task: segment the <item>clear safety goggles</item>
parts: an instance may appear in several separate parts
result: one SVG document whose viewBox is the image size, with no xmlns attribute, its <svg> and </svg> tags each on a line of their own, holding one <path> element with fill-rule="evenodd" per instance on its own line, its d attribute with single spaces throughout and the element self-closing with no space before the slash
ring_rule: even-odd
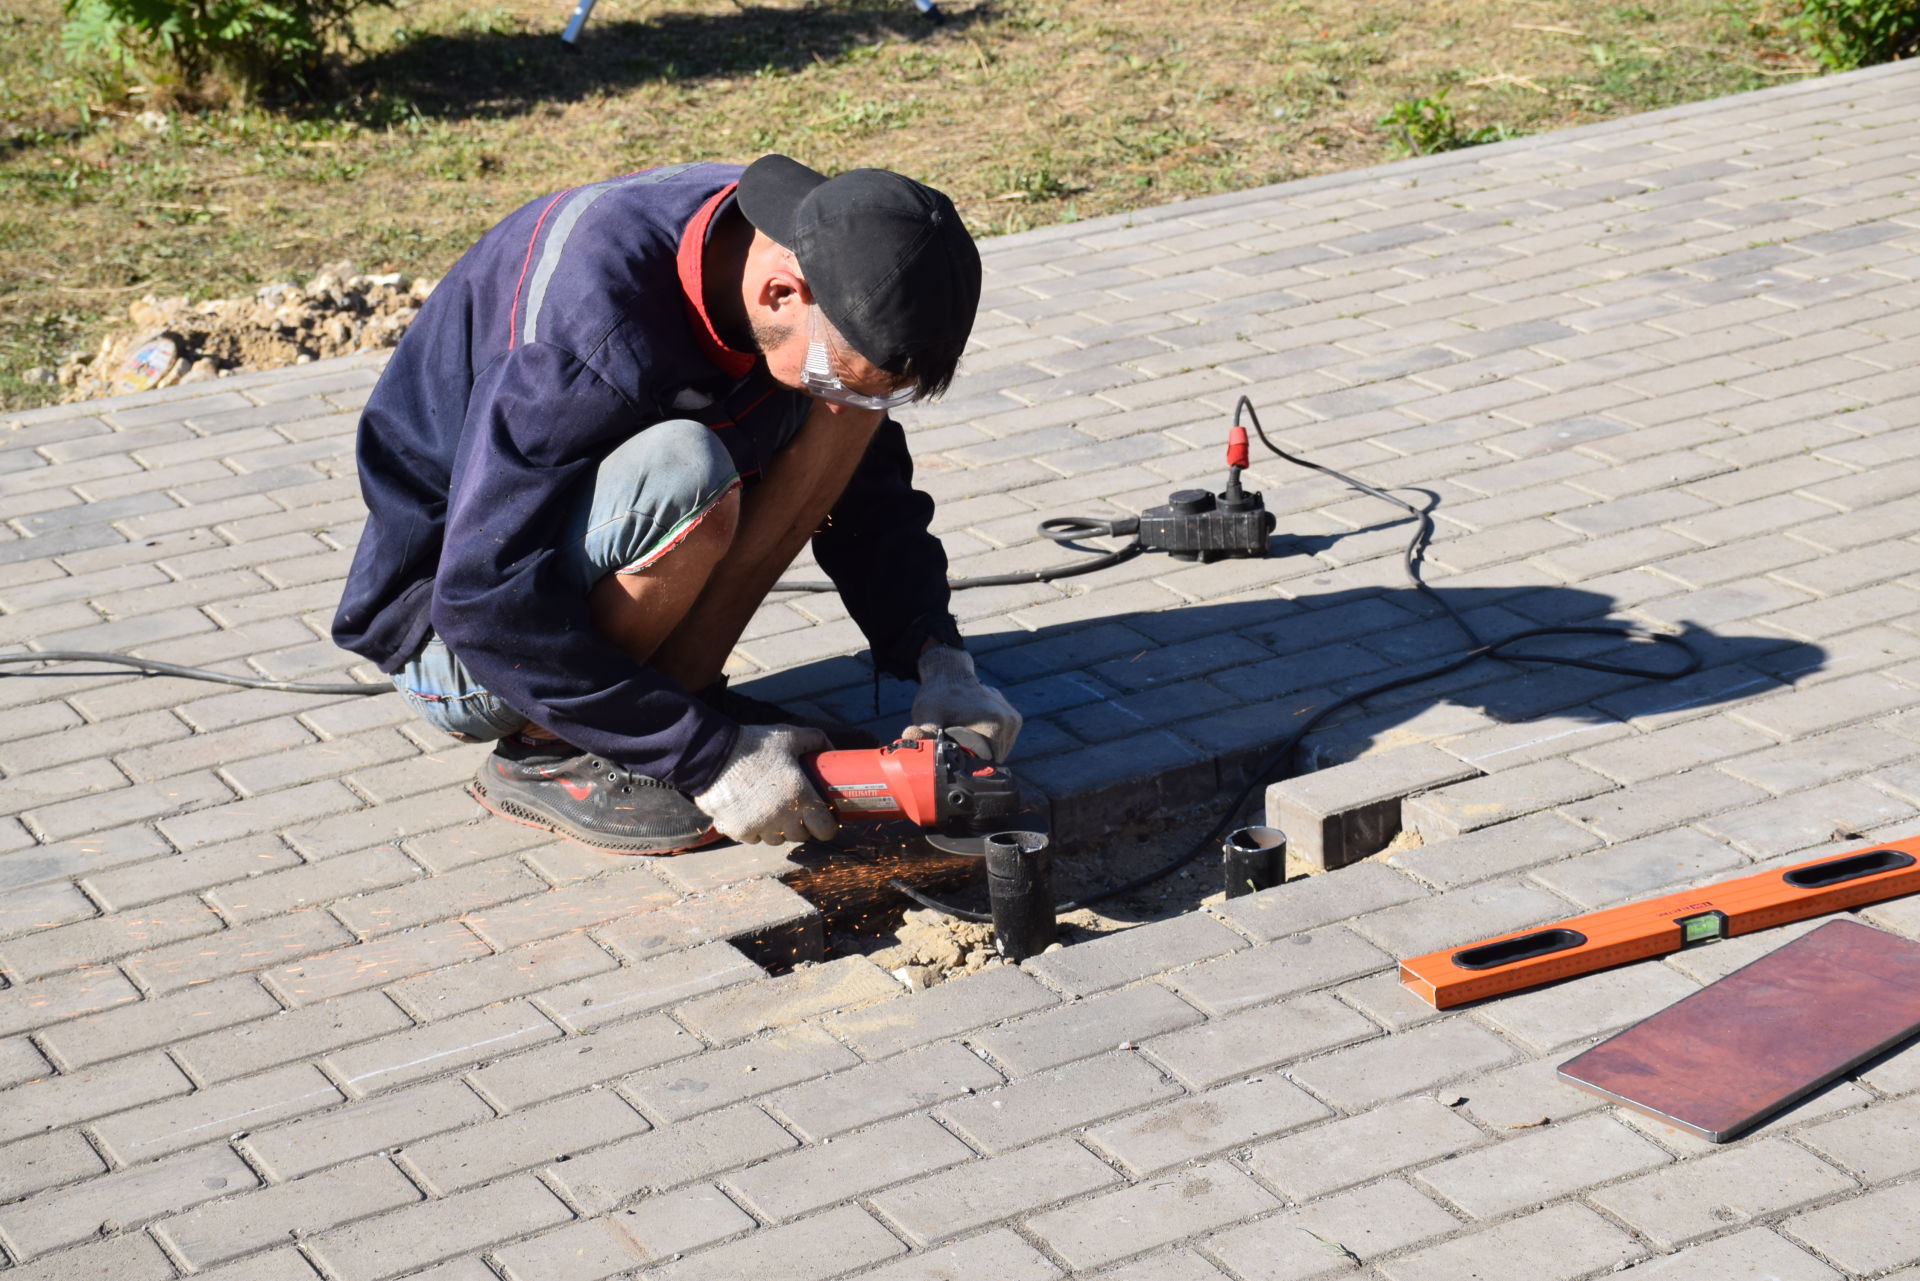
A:
<svg viewBox="0 0 1920 1281">
<path fill-rule="evenodd" d="M 817 305 L 810 305 L 808 312 L 808 347 L 801 374 L 802 389 L 809 395 L 826 402 L 853 408 L 886 411 L 912 403 L 918 390 L 911 385 L 880 395 L 871 395 L 848 388 L 834 371 L 830 343 L 831 328 L 821 316 Z"/>
</svg>

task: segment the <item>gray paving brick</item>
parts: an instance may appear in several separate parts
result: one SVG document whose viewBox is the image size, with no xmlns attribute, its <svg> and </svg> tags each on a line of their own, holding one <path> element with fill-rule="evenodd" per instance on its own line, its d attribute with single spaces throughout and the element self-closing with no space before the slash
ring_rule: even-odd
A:
<svg viewBox="0 0 1920 1281">
<path fill-rule="evenodd" d="M 684 1062 L 671 1064 L 634 1075 L 625 1087 L 649 1115 L 676 1121 L 858 1063 L 859 1058 L 818 1027 L 789 1028 Z"/>
<path fill-rule="evenodd" d="M 149 1053 L 29 1082 L 0 1093 L 0 1142 L 45 1132 L 188 1092 L 192 1083 L 163 1055 Z"/>
<path fill-rule="evenodd" d="M 665 1191 L 797 1147 L 795 1138 L 755 1106 L 743 1105 L 625 1139 L 549 1170 L 553 1180 L 585 1214 L 598 1214 L 643 1193 Z"/>
<path fill-rule="evenodd" d="M 1330 1115 L 1328 1110 L 1279 1076 L 1257 1076 L 1153 1107 L 1125 1119 L 1097 1126 L 1088 1132 L 1086 1141 L 1140 1177 L 1292 1129 Z"/>
<path fill-rule="evenodd" d="M 1255 1173 L 1293 1199 L 1303 1202 L 1413 1166 L 1452 1157 L 1486 1141 L 1485 1133 L 1457 1113 L 1428 1097 L 1415 1097 L 1268 1141 L 1253 1149 L 1249 1165 Z"/>
<path fill-rule="evenodd" d="M 47 734 L 26 734 L 0 750 L 0 767 L 12 772 L 28 769 L 49 769 L 94 756 L 110 756 L 125 751 L 185 738 L 190 732 L 184 723 L 167 711 L 154 711 L 91 724 L 82 724 Z"/>
<path fill-rule="evenodd" d="M 262 1125 L 317 1111 L 344 1100 L 344 1096 L 314 1066 L 297 1065 L 203 1089 L 190 1095 L 120 1113 L 95 1123 L 92 1130 L 104 1150 L 119 1164 L 130 1165 L 225 1137 L 254 1125 Z"/>
<path fill-rule="evenodd" d="M 1145 1043 L 1144 1050 L 1174 1076 L 1196 1090 L 1201 1088 L 1377 1034 L 1378 1026 L 1330 996 L 1315 994 L 1218 1018 L 1192 1028 L 1159 1036 Z"/>
<path fill-rule="evenodd" d="M 1802 1130 L 1796 1136 L 1799 1141 L 1870 1183 L 1882 1183 L 1920 1169 L 1920 1152 L 1913 1141 L 1920 1128 L 1920 1099 L 1909 1098 L 1890 1102 L 1880 1100 L 1863 1110 Z"/>
<path fill-rule="evenodd" d="M 1352 928 L 1392 954 L 1405 957 L 1512 931 L 1573 914 L 1564 900 L 1518 879 L 1498 879 L 1473 884 L 1417 901 L 1371 913 L 1354 921 Z"/>
<path fill-rule="evenodd" d="M 0 1041 L 0 1088 L 5 1088 L 50 1074 L 54 1067 L 25 1036 L 18 1036 Z"/>
<path fill-rule="evenodd" d="M 105 1172 L 107 1164 L 77 1130 L 64 1130 L 12 1143 L 0 1148 L 0 1202 L 16 1202 L 43 1190 Z"/>
<path fill-rule="evenodd" d="M 172 1265 L 158 1246 L 148 1237 L 137 1235 L 81 1247 L 14 1269 L 11 1281 L 65 1281 L 69 1278 L 93 1275 L 123 1278 L 127 1281 L 165 1281 L 173 1275 Z"/>
<path fill-rule="evenodd" d="M 1882 716 L 1920 701 L 1920 693 L 1877 673 L 1866 673 L 1762 699 L 1733 710 L 1730 714 L 1742 722 L 1782 740 L 1795 740 L 1851 723 Z"/>
<path fill-rule="evenodd" d="M 630 914 L 641 914 L 673 903 L 678 896 L 644 868 L 630 868 L 607 878 L 547 892 L 518 903 L 495 899 L 501 905 L 470 913 L 468 920 L 473 929 L 498 949 L 557 935 Z"/>
<path fill-rule="evenodd" d="M 1027 963 L 1027 969 L 1070 994 L 1086 995 L 1245 947 L 1244 938 L 1208 917 L 1192 916 L 1141 926 L 1056 953 L 1046 954 Z"/>
<path fill-rule="evenodd" d="M 353 810 L 362 803 L 359 797 L 336 781 L 329 779 L 255 798 L 217 805 L 177 817 L 163 819 L 159 826 L 168 839 L 182 849 L 191 849 L 244 837 L 256 833 L 296 826 L 314 818 Z"/>
<path fill-rule="evenodd" d="M 1207 1243 L 1207 1250 L 1240 1277 L 1255 1281 L 1282 1281 L 1323 1275 L 1346 1266 L 1346 1257 L 1368 1263 L 1378 1255 L 1400 1250 L 1453 1230 L 1457 1225 L 1453 1217 L 1401 1180 L 1387 1180 L 1223 1232 Z"/>
<path fill-rule="evenodd" d="M 1049 1140 L 1008 1155 L 965 1163 L 870 1198 L 875 1209 L 916 1245 L 929 1246 L 1000 1221 L 1110 1185 L 1121 1178 L 1112 1168 L 1070 1139 Z"/>
<path fill-rule="evenodd" d="M 1556 814 L 1544 812 L 1390 855 L 1387 862 L 1443 890 L 1549 862 L 1596 847 L 1601 839 Z"/>
<path fill-rule="evenodd" d="M 647 1201 L 609 1217 L 575 1221 L 556 1230 L 493 1252 L 510 1281 L 596 1281 L 644 1263 L 652 1262 L 698 1248 L 755 1226 L 755 1221 L 717 1189 L 704 1185 Z"/>
<path fill-rule="evenodd" d="M 449 922 L 425 927 L 380 940 L 327 949 L 305 959 L 269 970 L 263 977 L 267 985 L 286 1004 L 297 1008 L 381 985 L 489 953 L 488 947 L 461 923 Z M 339 942 L 351 942 L 351 936 L 341 929 Z"/>
<path fill-rule="evenodd" d="M 1691 828 L 1679 828 L 1537 868 L 1531 875 L 1538 881 L 1583 908 L 1593 909 L 1648 897 L 1658 893 L 1736 875 L 1749 865 L 1744 857 L 1710 837 Z"/>
<path fill-rule="evenodd" d="M 1608 791 L 1614 785 L 1604 777 L 1566 760 L 1548 760 L 1433 790 L 1411 799 L 1403 807 L 1403 822 L 1431 842 Z"/>
<path fill-rule="evenodd" d="M 1724 716 L 1713 716 L 1689 721 L 1613 743 L 1577 749 L 1575 760 L 1624 784 L 1631 784 L 1768 747 L 1774 742 L 1769 737 Z"/>
<path fill-rule="evenodd" d="M 698 1040 L 661 1015 L 601 1028 L 483 1066 L 471 1074 L 470 1081 L 497 1109 L 511 1111 L 584 1088 L 595 1087 L 668 1061 L 697 1053 L 703 1048 Z"/>
<path fill-rule="evenodd" d="M 380 993 L 363 993 L 283 1013 L 276 1007 L 271 1017 L 258 1018 L 177 1043 L 171 1053 L 200 1081 L 212 1084 L 325 1053 L 412 1026 L 407 1014 Z"/>
<path fill-rule="evenodd" d="M 773 1158 L 725 1180 L 742 1202 L 775 1224 L 968 1160 L 976 1154 L 965 1144 L 928 1117 L 917 1116 L 886 1122 L 863 1131 L 838 1136 L 830 1146 L 816 1146 Z"/>
<path fill-rule="evenodd" d="M 614 969 L 616 961 L 584 935 L 567 935 L 404 980 L 388 989 L 395 1000 L 425 1022 L 446 1017 L 511 997 L 525 995 L 571 980 Z"/>
<path fill-rule="evenodd" d="M 555 1161 L 565 1161 L 580 1153 L 651 1128 L 614 1091 L 593 1091 L 530 1107 L 512 1115 L 416 1142 L 406 1150 L 404 1160 L 432 1192 L 442 1195 Z"/>
<path fill-rule="evenodd" d="M 857 1267 L 905 1253 L 906 1247 L 891 1233 L 859 1207 L 847 1206 L 800 1222 L 760 1232 L 683 1260 L 651 1270 L 643 1275 L 663 1281 L 727 1281 L 743 1275 L 767 1275 L 772 1268 L 795 1281 L 811 1281 L 844 1273 L 850 1264 Z"/>
<path fill-rule="evenodd" d="M 764 972 L 731 946 L 717 941 L 553 987 L 539 993 L 535 1003 L 570 1032 L 590 1031 L 612 1021 L 638 1016 L 707 992 L 760 978 Z"/>
<path fill-rule="evenodd" d="M 1638 1173 L 1671 1161 L 1671 1155 L 1608 1117 L 1592 1116 L 1511 1137 L 1499 1144 L 1432 1166 L 1416 1176 L 1420 1182 L 1478 1219 L 1497 1218 L 1527 1206 L 1553 1200 L 1591 1185 Z"/>
<path fill-rule="evenodd" d="M 1080 1271 L 1161 1246 L 1279 1206 L 1277 1199 L 1231 1165 L 1212 1162 L 1143 1185 L 1107 1192 L 1027 1220 L 1027 1228 L 1070 1266 Z"/>
<path fill-rule="evenodd" d="M 1343 1110 L 1357 1110 L 1435 1086 L 1445 1081 L 1497 1065 L 1511 1059 L 1515 1052 L 1491 1033 L 1458 1018 L 1423 1025 L 1383 1040 L 1376 1040 L 1320 1056 L 1290 1068 L 1292 1079 Z"/>
<path fill-rule="evenodd" d="M 294 847 L 311 858 L 322 859 L 335 854 L 395 842 L 441 827 L 470 820 L 479 814 L 478 806 L 464 792 L 450 791 L 443 794 L 412 798 L 398 803 L 373 806 L 327 817 L 299 826 L 288 825 L 287 839 Z"/>
<path fill-rule="evenodd" d="M 1765 1229 L 1754 1228 L 1641 1263 L 1634 1271 L 1659 1281 L 1681 1281 L 1738 1276 L 1775 1278 L 1779 1281 L 1839 1281 L 1842 1275 Z"/>
<path fill-rule="evenodd" d="M 1702 820 L 1699 826 L 1762 859 L 1836 839 L 1847 839 L 1847 833 L 1872 830 L 1913 815 L 1913 806 L 1851 779 Z"/>
<path fill-rule="evenodd" d="M 1121 1051 L 1018 1080 L 1007 1086 L 943 1105 L 934 1114 L 981 1150 L 993 1154 L 1103 1119 L 1179 1092 L 1157 1069 L 1132 1052 Z"/>
<path fill-rule="evenodd" d="M 1061 1275 L 1058 1268 L 1013 1232 L 1001 1229 L 857 1274 L 865 1281 L 963 1281 L 976 1276 L 993 1276 L 999 1281 L 1048 1281 Z M 1163 1274 L 1163 1281 L 1181 1281 L 1176 1277 Z"/>
<path fill-rule="evenodd" d="M 493 1115 L 486 1106 L 464 1083 L 449 1080 L 430 1083 L 359 1102 L 313 1117 L 250 1133 L 244 1143 L 248 1152 L 276 1181 L 296 1180 L 315 1171 L 388 1148 L 401 1147 L 425 1136 L 470 1125 Z"/>
<path fill-rule="evenodd" d="M 1790 1218 L 1782 1225 L 1787 1235 L 1803 1243 L 1850 1274 L 1863 1275 L 1906 1264 L 1920 1257 L 1920 1215 L 1914 1211 L 1920 1199 L 1920 1184 L 1906 1182 Z"/>
<path fill-rule="evenodd" d="M 1190 967 L 1167 978 L 1166 982 L 1184 997 L 1212 1015 L 1225 1014 L 1283 996 L 1325 986 L 1391 965 L 1394 959 L 1342 927 L 1324 927 Z"/>
<path fill-rule="evenodd" d="M 230 1149 L 214 1147 L 203 1152 L 183 1154 L 160 1162 L 110 1174 L 0 1208 L 0 1231 L 17 1259 L 29 1259 L 55 1249 L 95 1238 L 108 1223 L 111 1231 L 127 1230 L 151 1219 L 203 1202 L 258 1186 L 259 1179 Z"/>
<path fill-rule="evenodd" d="M 142 953 L 124 963 L 129 974 L 149 991 L 165 994 L 217 978 L 266 968 L 349 941 L 351 936 L 329 916 L 317 910 L 309 909 Z"/>
<path fill-rule="evenodd" d="M 1268 822 L 1288 832 L 1290 852 L 1320 867 L 1340 867 L 1378 851 L 1400 826 L 1400 800 L 1405 796 L 1472 777 L 1478 771 L 1453 755 L 1420 745 L 1319 771 L 1269 786 L 1265 794 Z"/>
<path fill-rule="evenodd" d="M 1724 1231 L 1727 1225 L 1772 1215 L 1854 1188 L 1852 1181 L 1811 1154 L 1778 1139 L 1743 1145 L 1730 1151 L 1681 1163 L 1590 1194 L 1592 1200 L 1656 1244 L 1669 1249 Z"/>
<path fill-rule="evenodd" d="M 972 1044 L 1017 1077 L 1103 1052 L 1202 1020 L 1202 1015 L 1172 993 L 1152 984 L 1144 984 L 1078 1001 L 1012 1022 L 971 1037 Z"/>
<path fill-rule="evenodd" d="M 863 1065 L 775 1093 L 764 1102 L 794 1131 L 817 1142 L 881 1120 L 1001 1084 L 1002 1076 L 975 1054 L 956 1043 L 946 1042 L 907 1052 L 879 1063 Z"/>
<path fill-rule="evenodd" d="M 854 1009 L 906 996 L 900 985 L 865 956 L 851 956 L 796 970 L 788 974 L 695 999 L 675 1009 L 675 1016 L 685 1025 L 711 1042 L 728 1043 L 772 1027 L 790 1025 L 818 1015 L 844 1009 Z"/>
<path fill-rule="evenodd" d="M 1403 1256 L 1379 1266 L 1390 1281 L 1462 1281 L 1487 1275 L 1491 1271 L 1506 1274 L 1523 1271 L 1528 1275 L 1563 1281 L 1643 1256 L 1647 1252 L 1621 1231 L 1582 1206 L 1562 1204 Z"/>
<path fill-rule="evenodd" d="M 331 1073 L 354 1096 L 364 1096 L 510 1053 L 562 1035 L 557 1027 L 524 1001 L 513 1001 L 391 1035 L 328 1055 L 324 1062 Z"/>
<path fill-rule="evenodd" d="M 364 894 L 335 906 L 335 913 L 361 938 L 371 938 L 434 921 L 475 913 L 501 903 L 540 894 L 548 888 L 515 859 L 500 859 L 381 892 Z M 658 893 L 657 883 L 648 878 L 649 888 Z"/>
<path fill-rule="evenodd" d="M 952 980 L 911 996 L 906 1003 L 886 1003 L 871 1009 L 827 1020 L 826 1026 L 869 1058 L 880 1058 L 989 1025 L 1059 1003 L 1056 995 L 1016 967 L 999 967 Z"/>
<path fill-rule="evenodd" d="M 170 997 L 120 1007 L 55 1025 L 40 1034 L 42 1043 L 64 1069 L 72 1070 L 116 1057 L 169 1044 L 184 1035 L 254 1019 L 279 1010 L 276 1001 L 249 979 L 211 983 Z"/>
<path fill-rule="evenodd" d="M 341 1281 L 373 1281 L 562 1222 L 572 1217 L 565 1204 L 531 1177 L 519 1177 L 318 1235 L 311 1240 L 308 1248 Z"/>
<path fill-rule="evenodd" d="M 162 784 L 138 784 L 25 812 L 25 816 L 45 842 L 58 843 L 198 806 L 216 805 L 231 798 L 230 790 L 210 776 L 190 775 Z"/>
<path fill-rule="evenodd" d="M 421 1200 L 420 1191 L 386 1159 L 373 1158 L 250 1194 L 222 1199 L 156 1225 L 155 1233 L 199 1269 L 293 1238 L 297 1238 Z"/>
<path fill-rule="evenodd" d="M 139 1000 L 141 993 L 116 970 L 104 967 L 41 981 L 31 985 L 0 990 L 0 1035 L 8 1035 L 99 1012 Z"/>
</svg>

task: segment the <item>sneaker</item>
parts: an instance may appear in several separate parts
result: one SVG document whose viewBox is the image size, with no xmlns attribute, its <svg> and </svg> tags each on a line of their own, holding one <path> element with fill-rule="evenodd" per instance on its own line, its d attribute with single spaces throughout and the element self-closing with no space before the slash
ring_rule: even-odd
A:
<svg viewBox="0 0 1920 1281">
<path fill-rule="evenodd" d="M 866 731 L 850 726 L 826 723 L 793 713 L 775 704 L 731 690 L 725 676 L 698 692 L 700 699 L 738 724 L 745 725 L 784 724 L 818 729 L 828 736 L 831 746 L 836 750 L 863 750 L 882 746 L 881 741 Z"/>
<path fill-rule="evenodd" d="M 660 855 L 693 848 L 717 838 L 709 818 L 683 793 L 662 782 L 628 772 L 599 757 L 583 754 L 559 741 L 531 741 L 512 737 L 501 740 L 482 764 L 469 791 L 481 805 L 496 815 L 559 835 L 587 847 L 606 853 Z"/>
</svg>

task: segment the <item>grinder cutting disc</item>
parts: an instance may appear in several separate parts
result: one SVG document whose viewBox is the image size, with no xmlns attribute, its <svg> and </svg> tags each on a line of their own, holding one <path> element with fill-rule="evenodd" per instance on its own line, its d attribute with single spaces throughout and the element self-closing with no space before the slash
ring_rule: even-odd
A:
<svg viewBox="0 0 1920 1281">
<path fill-rule="evenodd" d="M 1035 853 L 1048 847 L 1050 837 L 1045 825 L 1037 815 L 1016 815 L 1003 820 L 1000 830 L 978 835 L 947 835 L 928 831 L 925 835 L 926 842 L 935 849 L 946 853 L 974 857 L 984 857 L 993 844 L 1017 845 L 1022 853 Z"/>
</svg>

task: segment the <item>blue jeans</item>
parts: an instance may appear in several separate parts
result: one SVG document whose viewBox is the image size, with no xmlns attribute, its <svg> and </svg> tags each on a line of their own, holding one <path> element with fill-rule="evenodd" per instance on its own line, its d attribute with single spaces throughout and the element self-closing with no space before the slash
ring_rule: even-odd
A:
<svg viewBox="0 0 1920 1281">
<path fill-rule="evenodd" d="M 713 431 L 692 420 L 668 420 L 639 431 L 615 449 L 598 467 L 591 490 L 571 511 L 560 553 L 569 583 L 584 599 L 607 573 L 634 573 L 651 565 L 674 546 L 741 481 L 730 456 Z M 430 634 L 422 649 L 390 679 L 412 708 L 428 722 L 457 738 L 494 740 L 524 728 L 530 721 L 487 690 L 440 637 Z"/>
</svg>

